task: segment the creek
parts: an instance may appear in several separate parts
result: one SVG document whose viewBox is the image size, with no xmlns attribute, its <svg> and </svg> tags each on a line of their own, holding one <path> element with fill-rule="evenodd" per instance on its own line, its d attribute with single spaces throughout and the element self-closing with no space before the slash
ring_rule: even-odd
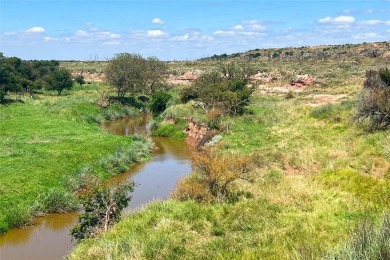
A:
<svg viewBox="0 0 390 260">
<path fill-rule="evenodd" d="M 154 200 L 161 200 L 166 199 L 173 190 L 178 180 L 191 172 L 191 167 L 189 159 L 189 149 L 184 141 L 158 137 L 152 137 L 157 149 L 153 151 L 151 160 L 143 163 L 139 163 L 130 168 L 126 173 L 120 174 L 113 177 L 107 181 L 113 186 L 120 182 L 126 181 L 133 181 L 138 184 L 132 194 L 132 199 L 129 204 L 126 213 L 139 209 L 144 205 Z M 25 228 L 15 228 L 0 236 L 0 260 L 17 259 L 17 260 L 30 259 L 62 259 L 69 254 L 75 245 L 75 243 L 71 241 L 70 230 L 77 222 L 78 212 L 58 214 L 50 214 L 46 216 L 36 218 L 33 226 Z M 135 134 L 150 134 L 149 116 L 142 116 L 144 117 L 119 119 L 102 125 L 102 128 L 111 133 L 127 136 Z"/>
</svg>

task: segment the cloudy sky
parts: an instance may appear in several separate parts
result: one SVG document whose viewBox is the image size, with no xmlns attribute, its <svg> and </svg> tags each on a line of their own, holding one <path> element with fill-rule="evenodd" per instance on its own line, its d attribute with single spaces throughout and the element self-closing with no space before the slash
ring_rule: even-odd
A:
<svg viewBox="0 0 390 260">
<path fill-rule="evenodd" d="M 139 53 L 145 57 L 155 56 L 163 60 L 189 60 L 209 56 L 214 54 L 233 53 L 259 48 L 369 42 L 390 40 L 390 0 L 274 0 L 270 1 L 266 0 L 183 0 L 159 1 L 143 0 L 44 0 L 0 0 L 0 51 L 6 56 L 16 56 L 24 59 L 103 60 L 112 58 L 115 53 L 124 52 Z"/>
</svg>

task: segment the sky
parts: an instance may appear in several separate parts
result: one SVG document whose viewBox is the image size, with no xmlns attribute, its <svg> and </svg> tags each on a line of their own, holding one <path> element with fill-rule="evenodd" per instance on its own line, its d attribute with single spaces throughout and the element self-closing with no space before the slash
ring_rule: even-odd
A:
<svg viewBox="0 0 390 260">
<path fill-rule="evenodd" d="M 207 57 L 216 54 L 228 54 L 261 48 L 293 47 L 383 41 L 390 41 L 390 0 L 272 0 L 201 0 L 161 1 L 143 0 L 47 0 L 43 1 L 31 0 L 0 0 L 0 51 L 7 57 L 15 56 L 24 59 L 86 60 L 109 60 L 117 53 L 126 52 L 140 54 L 145 57 L 155 56 L 161 60 L 190 60 Z"/>
</svg>

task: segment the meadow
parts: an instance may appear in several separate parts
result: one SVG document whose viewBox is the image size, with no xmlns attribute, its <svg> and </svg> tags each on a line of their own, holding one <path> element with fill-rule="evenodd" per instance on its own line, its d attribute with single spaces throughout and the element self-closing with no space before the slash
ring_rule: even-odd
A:
<svg viewBox="0 0 390 260">
<path fill-rule="evenodd" d="M 246 112 L 240 116 L 224 116 L 220 124 L 229 128 L 221 133 L 222 139 L 218 146 L 219 152 L 230 157 L 231 162 L 244 155 L 251 159 L 255 166 L 251 168 L 252 182 L 237 180 L 233 187 L 245 195 L 234 201 L 216 202 L 202 202 L 172 199 L 147 205 L 142 211 L 127 216 L 110 231 L 96 239 L 83 241 L 69 257 L 73 259 L 260 259 L 386 259 L 390 251 L 388 231 L 389 226 L 388 217 L 390 194 L 390 144 L 389 131 L 371 131 L 364 126 L 356 124 L 355 113 L 366 70 L 387 66 L 388 59 L 351 55 L 351 57 L 323 59 L 254 61 L 258 70 L 274 78 L 271 82 L 254 82 L 256 88 Z M 168 118 L 185 115 L 194 117 L 201 121 L 207 120 L 199 109 L 189 103 L 170 106 L 162 115 Z M 219 65 L 216 60 L 173 64 L 174 71 L 203 70 Z M 315 84 L 303 88 L 287 86 L 296 76 L 303 74 L 312 75 L 316 80 Z M 198 178 L 195 172 L 190 178 Z"/>
<path fill-rule="evenodd" d="M 98 123 L 119 117 L 140 115 L 138 109 L 122 106 L 113 106 L 109 109 L 104 110 L 95 104 L 99 97 L 96 89 L 102 87 L 95 85 L 87 85 L 82 87 L 78 86 L 71 92 L 66 92 L 64 96 L 58 96 L 53 93 L 46 92 L 36 95 L 35 99 L 25 98 L 23 103 L 13 103 L 2 106 L 0 110 L 0 144 L 1 148 L 0 157 L 1 170 L 0 175 L 0 233 L 12 227 L 32 224 L 32 216 L 50 212 L 57 212 L 72 211 L 78 209 L 77 190 L 84 187 L 91 176 L 95 176 L 99 179 L 106 179 L 112 175 L 127 169 L 135 161 L 146 159 L 149 155 L 148 148 L 144 151 L 141 147 L 149 147 L 149 142 L 109 134 L 101 129 Z M 123 164 L 114 163 L 113 154 L 119 158 L 124 154 L 128 154 L 137 149 L 144 153 L 136 155 L 140 158 L 128 159 Z"/>
</svg>

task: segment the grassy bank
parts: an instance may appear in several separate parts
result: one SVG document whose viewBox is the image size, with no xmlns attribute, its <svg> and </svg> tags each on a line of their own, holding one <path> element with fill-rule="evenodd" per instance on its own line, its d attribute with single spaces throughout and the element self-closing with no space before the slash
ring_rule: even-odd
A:
<svg viewBox="0 0 390 260">
<path fill-rule="evenodd" d="M 389 210 L 390 178 L 389 147 L 389 131 L 367 132 L 354 124 L 353 119 L 356 98 L 361 86 L 356 83 L 349 83 L 342 90 L 345 98 L 339 102 L 313 106 L 309 105 L 322 88 L 317 86 L 295 95 L 290 100 L 281 95 L 265 95 L 259 91 L 255 93 L 248 111 L 240 117 L 224 117 L 222 123 L 229 126 L 229 130 L 223 134 L 222 151 L 234 158 L 238 155 L 246 154 L 257 161 L 257 166 L 252 173 L 255 177 L 253 182 L 237 181 L 236 186 L 251 196 L 242 197 L 237 203 L 203 204 L 192 201 L 180 202 L 173 200 L 151 204 L 142 211 L 127 217 L 110 231 L 99 238 L 81 243 L 71 255 L 71 259 L 122 259 L 126 258 L 155 259 L 177 258 L 198 259 L 317 259 L 328 255 L 346 242 L 351 240 L 357 226 L 368 219 L 374 225 L 379 222 L 383 212 Z M 340 88 L 327 87 L 321 91 L 333 95 L 340 94 Z M 178 105 L 179 114 L 194 108 Z M 166 111 L 174 114 L 173 109 Z"/>
<path fill-rule="evenodd" d="M 127 138 L 110 134 L 101 130 L 97 122 L 118 117 L 138 114 L 136 110 L 125 108 L 119 106 L 104 110 L 93 104 L 99 98 L 94 86 L 87 86 L 83 88 L 79 88 L 65 96 L 59 97 L 46 93 L 36 96 L 35 100 L 25 99 L 25 103 L 16 103 L 0 107 L 0 163 L 1 167 L 0 176 L 0 234 L 13 226 L 18 226 L 28 223 L 34 213 L 73 210 L 77 204 L 74 199 L 74 190 L 83 185 L 83 180 L 88 174 L 95 175 L 102 179 L 106 178 L 112 174 L 120 172 L 136 161 L 144 159 L 149 155 L 149 144 L 144 140 Z"/>
</svg>

